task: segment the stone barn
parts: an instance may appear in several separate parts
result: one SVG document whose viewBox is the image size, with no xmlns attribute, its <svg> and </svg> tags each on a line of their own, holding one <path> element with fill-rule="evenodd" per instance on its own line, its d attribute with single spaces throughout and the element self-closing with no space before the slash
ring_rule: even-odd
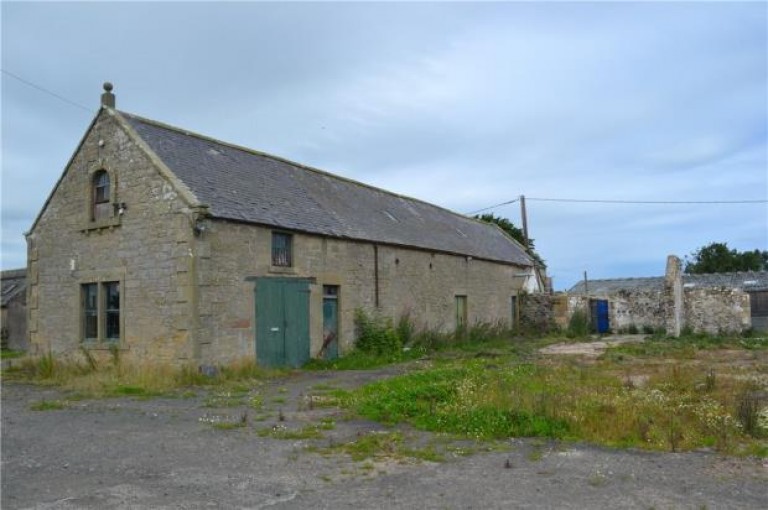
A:
<svg viewBox="0 0 768 510">
<path fill-rule="evenodd" d="M 541 279 L 525 249 L 496 226 L 471 219 L 442 208 L 283 159 L 116 110 L 111 85 L 106 84 L 101 106 L 27 235 L 29 339 L 33 353 L 72 354 L 83 347 L 94 350 L 119 349 L 126 358 L 159 362 L 212 364 L 250 357 L 265 365 L 299 365 L 317 355 L 332 357 L 349 350 L 355 341 L 354 314 L 357 309 L 395 319 L 407 313 L 417 326 L 449 331 L 477 322 L 512 322 L 517 293 L 539 291 Z"/>
</svg>

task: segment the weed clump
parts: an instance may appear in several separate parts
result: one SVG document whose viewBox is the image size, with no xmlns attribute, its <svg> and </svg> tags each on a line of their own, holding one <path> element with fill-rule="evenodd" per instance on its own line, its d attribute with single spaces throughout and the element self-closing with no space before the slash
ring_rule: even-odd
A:
<svg viewBox="0 0 768 510">
<path fill-rule="evenodd" d="M 589 336 L 589 324 L 588 317 L 585 311 L 576 309 L 570 318 L 566 332 L 566 336 L 571 339 L 578 338 L 583 338 Z"/>
<path fill-rule="evenodd" d="M 215 378 L 205 375 L 196 366 L 133 362 L 120 357 L 116 348 L 106 355 L 83 348 L 79 352 L 79 356 L 56 358 L 51 352 L 36 358 L 23 359 L 19 365 L 4 371 L 3 378 L 44 385 L 57 386 L 65 390 L 73 391 L 82 396 L 93 397 L 132 397 L 145 398 L 164 395 L 176 395 L 179 390 L 193 386 L 209 386 L 226 388 L 249 387 L 282 372 L 278 370 L 267 370 L 258 366 L 254 360 L 242 360 L 218 367 Z"/>
<path fill-rule="evenodd" d="M 355 310 L 355 323 L 358 333 L 356 346 L 360 351 L 372 354 L 383 355 L 397 353 L 402 349 L 403 343 L 398 331 L 393 327 L 391 319 L 377 316 L 369 316 L 361 309 Z M 398 329 L 406 330 L 405 326 L 399 325 Z"/>
</svg>

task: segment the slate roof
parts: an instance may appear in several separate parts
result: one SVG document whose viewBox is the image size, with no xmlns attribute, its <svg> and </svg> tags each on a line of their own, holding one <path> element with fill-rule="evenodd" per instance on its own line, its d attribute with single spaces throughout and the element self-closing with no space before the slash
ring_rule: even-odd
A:
<svg viewBox="0 0 768 510">
<path fill-rule="evenodd" d="M 118 112 L 175 175 L 190 189 L 200 202 L 209 206 L 212 217 L 258 224 L 335 237 L 414 247 L 527 266 L 533 263 L 522 246 L 497 227 L 412 198 L 402 196 L 280 158 L 212 139 L 130 114 Z"/>
<path fill-rule="evenodd" d="M 768 271 L 701 274 L 692 275 L 682 274 L 684 288 L 694 288 L 721 287 L 747 290 L 768 290 Z M 599 295 L 609 295 L 621 290 L 663 290 L 664 277 L 642 277 L 640 278 L 606 279 L 598 280 L 588 280 L 588 289 L 590 294 Z M 584 282 L 582 281 L 572 287 L 568 292 L 572 294 L 584 294 Z"/>
<path fill-rule="evenodd" d="M 16 269 L 14 270 L 8 270 L 0 272 L 0 305 L 4 307 L 13 299 L 17 296 L 21 295 L 25 292 L 26 286 L 26 269 Z"/>
</svg>

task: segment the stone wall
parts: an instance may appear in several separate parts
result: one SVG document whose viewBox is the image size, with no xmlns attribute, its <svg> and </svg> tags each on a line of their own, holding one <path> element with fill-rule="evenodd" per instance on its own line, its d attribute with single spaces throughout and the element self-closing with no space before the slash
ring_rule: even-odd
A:
<svg viewBox="0 0 768 510">
<path fill-rule="evenodd" d="M 315 282 L 310 287 L 310 319 L 311 355 L 316 357 L 322 345 L 322 285 L 339 285 L 339 346 L 342 353 L 352 348 L 355 340 L 354 313 L 357 308 L 396 319 L 407 313 L 418 328 L 452 331 L 456 325 L 456 296 L 467 296 L 468 323 L 501 321 L 509 324 L 512 318 L 511 298 L 517 294 L 522 282 L 518 276 L 523 268 L 454 255 L 357 241 L 336 239 L 294 232 L 294 268 L 276 268 L 271 266 L 271 228 L 221 221 L 211 221 L 199 241 L 201 251 L 210 253 L 210 257 L 200 260 L 198 278 L 201 286 L 200 308 L 206 316 L 201 338 L 209 339 L 202 349 L 203 363 L 218 362 L 256 354 L 253 276 L 287 276 L 313 278 Z M 378 308 L 376 286 L 378 280 Z"/>
<path fill-rule="evenodd" d="M 610 324 L 612 331 L 625 331 L 633 327 L 641 331 L 648 329 L 658 330 L 665 329 L 663 292 L 657 290 L 647 289 L 638 289 L 633 291 L 621 290 L 614 295 L 606 298 L 609 302 Z"/>
<path fill-rule="evenodd" d="M 118 281 L 120 285 L 121 338 L 117 346 L 124 351 L 124 356 L 160 362 L 176 362 L 194 358 L 190 336 L 190 319 L 194 314 L 194 287 L 190 285 L 190 275 L 194 273 L 194 236 L 190 221 L 192 212 L 169 180 L 162 175 L 148 155 L 108 111 L 102 110 L 71 160 L 28 238 L 28 283 L 27 294 L 30 349 L 33 354 L 52 353 L 56 354 L 77 353 L 82 345 L 108 354 L 108 342 L 83 343 L 82 283 Z M 90 218 L 91 184 L 93 173 L 101 169 L 108 170 L 112 186 L 110 202 L 116 204 L 125 203 L 124 214 L 118 214 L 117 207 L 108 218 L 95 222 Z"/>
<path fill-rule="evenodd" d="M 538 333 L 545 333 L 554 327 L 556 323 L 554 314 L 553 297 L 551 294 L 543 293 L 532 294 L 524 293 L 520 295 L 520 319 L 519 324 L 522 331 Z"/>
<path fill-rule="evenodd" d="M 725 333 L 739 333 L 751 327 L 749 295 L 742 290 L 725 288 L 682 288 L 680 295 L 679 325 L 675 329 L 673 320 L 676 315 L 672 308 L 676 305 L 672 286 L 667 293 L 659 289 L 623 289 L 609 295 L 590 296 L 591 299 L 606 299 L 609 304 L 609 318 L 611 332 L 623 332 L 635 327 L 640 332 L 651 329 L 655 331 L 662 330 L 673 336 L 680 333 L 683 329 L 698 333 L 703 332 L 712 334 Z M 575 311 L 579 309 L 588 311 L 588 298 L 576 295 L 558 299 L 567 299 L 567 311 L 555 320 L 562 327 L 567 327 L 568 321 Z"/>
<path fill-rule="evenodd" d="M 82 285 L 88 283 L 118 282 L 120 287 L 120 347 L 124 358 L 178 363 L 186 360 L 212 364 L 255 355 L 254 283 L 247 278 L 262 276 L 290 276 L 314 278 L 310 296 L 311 355 L 316 355 L 322 344 L 322 285 L 339 285 L 340 351 L 349 350 L 354 342 L 354 311 L 358 308 L 395 318 L 408 313 L 417 326 L 451 332 L 456 326 L 456 296 L 467 296 L 468 323 L 511 321 L 511 301 L 524 281 L 518 277 L 524 268 L 447 254 L 304 234 L 294 233 L 294 268 L 271 268 L 271 232 L 269 228 L 206 218 L 205 209 L 190 199 L 123 122 L 108 110 L 102 110 L 71 160 L 28 238 L 28 303 L 29 335 L 32 353 L 79 354 L 81 345 L 108 356 L 111 343 L 104 341 L 84 343 Z M 103 169 L 109 173 L 111 184 L 110 204 L 115 204 L 114 214 L 94 222 L 90 216 L 91 184 L 95 172 Z M 123 203 L 123 215 L 116 212 Z"/>
<path fill-rule="evenodd" d="M 712 334 L 725 333 L 739 333 L 751 327 L 749 295 L 741 290 L 724 288 L 686 288 L 684 292 L 684 316 L 683 327 L 694 332 L 704 332 Z"/>
</svg>

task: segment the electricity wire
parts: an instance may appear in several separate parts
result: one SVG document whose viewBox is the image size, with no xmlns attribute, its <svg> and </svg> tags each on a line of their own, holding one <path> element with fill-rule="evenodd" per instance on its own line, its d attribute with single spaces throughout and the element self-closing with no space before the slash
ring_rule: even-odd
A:
<svg viewBox="0 0 768 510">
<path fill-rule="evenodd" d="M 0 69 L 2 73 L 26 85 L 51 96 L 72 106 L 79 108 L 93 114 L 94 110 L 58 94 L 21 77 L 5 69 Z"/>
<path fill-rule="evenodd" d="M 691 200 L 683 201 L 661 200 L 630 200 L 608 199 L 583 199 L 561 198 L 527 197 L 526 195 L 525 200 L 530 201 L 572 203 L 610 204 L 653 205 L 726 205 L 749 204 L 757 204 L 768 203 L 768 199 L 716 200 Z M 514 203 L 521 199 L 517 198 L 516 199 L 479 209 L 465 214 L 472 215 L 506 205 Z"/>
</svg>

